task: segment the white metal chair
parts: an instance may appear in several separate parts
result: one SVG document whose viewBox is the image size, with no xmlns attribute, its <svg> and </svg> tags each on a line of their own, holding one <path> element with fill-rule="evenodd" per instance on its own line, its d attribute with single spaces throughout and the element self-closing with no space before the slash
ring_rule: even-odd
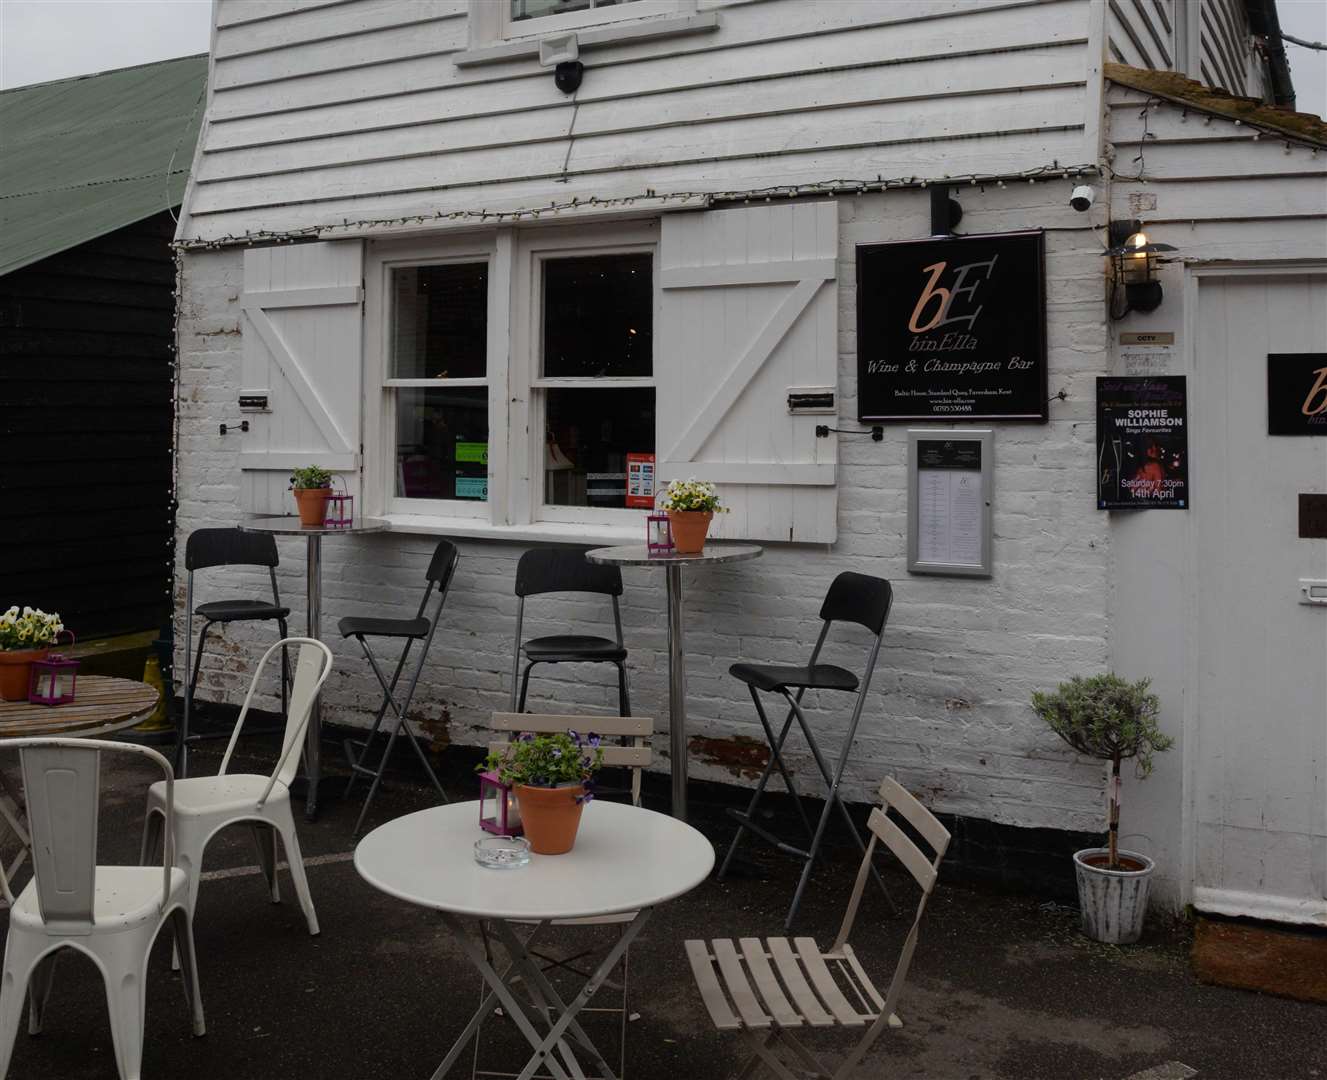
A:
<svg viewBox="0 0 1327 1080">
<path fill-rule="evenodd" d="M 630 790 L 632 805 L 639 806 L 641 797 L 641 773 L 652 761 L 651 737 L 653 733 L 652 718 L 636 716 L 609 717 L 511 713 L 494 713 L 490 722 L 495 731 L 510 732 L 557 733 L 575 730 L 584 734 L 592 732 L 603 738 L 604 764 L 609 767 L 628 768 L 631 774 Z M 609 979 L 605 985 L 621 993 L 619 1005 L 605 1007 L 586 1007 L 582 1013 L 619 1013 L 619 1042 L 621 1054 L 617 1076 L 622 1078 L 625 1067 L 626 1031 L 629 1014 L 628 993 L 629 953 L 624 952 L 621 963 L 621 980 Z M 591 971 L 575 965 L 596 960 L 605 949 L 591 947 L 566 957 L 556 957 L 532 947 L 530 953 L 543 964 L 545 971 L 562 968 L 588 979 Z M 637 916 L 634 912 L 586 918 L 553 920 L 552 926 L 592 926 L 627 925 Z M 480 1069 L 478 1061 L 480 1031 L 476 1029 L 472 1076 L 510 1077 L 518 1074 Z M 490 750 L 503 750 L 508 744 L 506 739 L 489 743 Z M 530 987 L 536 1006 L 542 1005 L 536 988 Z M 481 1000 L 495 996 L 481 986 Z M 622 745 L 607 744 L 609 738 L 622 739 Z"/>
<path fill-rule="evenodd" d="M 277 836 L 284 847 L 293 883 L 311 935 L 320 933 L 316 914 L 308 886 L 291 808 L 289 786 L 297 770 L 300 748 L 316 696 L 331 672 L 332 654 L 325 644 L 305 636 L 280 640 L 267 649 L 258 664 L 217 775 L 177 780 L 174 785 L 175 815 L 171 824 L 166 810 L 171 794 L 168 787 L 158 782 L 149 791 L 140 862 L 145 863 L 158 844 L 164 827 L 168 843 L 173 844 L 176 863 L 188 877 L 188 914 L 195 911 L 204 852 L 212 837 L 224 827 L 241 822 L 251 823 L 259 860 L 274 904 L 280 900 L 277 878 Z M 300 647 L 282 747 L 275 767 L 270 776 L 226 773 L 266 663 L 276 651 L 295 644 Z"/>
<path fill-rule="evenodd" d="M 879 788 L 882 806 L 872 810 L 868 823 L 871 835 L 839 933 L 829 951 L 821 952 L 812 938 L 748 938 L 687 941 L 684 946 L 705 1005 L 717 1029 L 745 1031 L 754 1052 L 736 1075 L 748 1079 L 764 1069 L 780 1080 L 791 1080 L 808 1072 L 819 1080 L 842 1080 L 850 1076 L 886 1027 L 902 1027 L 896 1011 L 918 937 L 920 923 L 951 835 L 927 809 L 890 777 Z M 883 841 L 915 879 L 922 890 L 914 921 L 906 938 L 886 994 L 882 996 L 866 974 L 849 942 L 878 841 Z M 863 1036 L 836 1071 L 819 1062 L 791 1031 L 805 1026 L 865 1029 Z M 930 857 L 887 815 L 891 807 L 935 853 Z M 781 1049 L 791 1056 L 792 1068 L 774 1052 Z"/>
<path fill-rule="evenodd" d="M 27 990 L 29 997 L 29 1033 L 40 1034 L 59 950 L 69 947 L 89 957 L 101 972 L 105 984 L 116 1061 L 121 1080 L 140 1080 L 148 959 L 159 930 L 170 921 L 184 969 L 182 981 L 196 1036 L 206 1032 L 198 981 L 186 875 L 173 865 L 173 848 L 168 838 L 161 867 L 97 865 L 100 755 L 104 751 L 145 756 L 165 773 L 163 811 L 167 823 L 173 822 L 174 770 L 162 754 L 143 746 L 88 739 L 26 738 L 9 740 L 5 747 L 19 750 L 31 830 L 34 877 L 16 899 L 0 866 L 0 886 L 11 908 L 0 990 L 0 1078 L 8 1071 Z"/>
</svg>

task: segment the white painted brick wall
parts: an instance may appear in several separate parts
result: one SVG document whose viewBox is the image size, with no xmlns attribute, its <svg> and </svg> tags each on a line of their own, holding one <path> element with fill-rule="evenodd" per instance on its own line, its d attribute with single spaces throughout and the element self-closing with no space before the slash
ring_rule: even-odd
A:
<svg viewBox="0 0 1327 1080">
<path fill-rule="evenodd" d="M 839 539 L 833 547 L 770 545 L 761 560 L 694 573 L 687 583 L 689 722 L 694 736 L 762 738 L 745 689 L 726 673 L 737 660 L 797 661 L 806 656 L 818 629 L 817 608 L 832 577 L 847 568 L 890 578 L 896 602 L 847 777 L 849 798 L 867 800 L 880 776 L 891 772 L 938 810 L 1026 826 L 1096 829 L 1102 817 L 1100 764 L 1078 760 L 1031 714 L 1029 695 L 1072 674 L 1104 669 L 1107 657 L 1107 521 L 1094 510 L 1093 380 L 1108 364 L 1099 240 L 1068 207 L 1064 182 L 963 191 L 965 233 L 1046 226 L 1051 393 L 1065 389 L 1068 401 L 1052 401 L 1049 425 L 995 423 L 995 576 L 988 581 L 907 576 L 905 425 L 887 425 L 883 444 L 859 437 L 841 439 Z M 218 435 L 218 423 L 239 419 L 241 251 L 187 254 L 181 324 L 181 432 L 177 641 L 183 642 L 183 538 L 195 528 L 238 522 L 240 434 Z M 515 607 L 511 584 L 523 543 L 462 541 L 458 574 L 415 699 L 415 714 L 447 719 L 454 742 L 480 744 L 489 712 L 508 707 Z M 377 685 L 356 647 L 334 638 L 335 620 L 348 613 L 397 615 L 417 605 L 432 538 L 386 534 L 328 539 L 323 546 L 323 627 L 338 658 L 324 707 L 328 721 L 365 725 L 380 698 Z M 855 245 L 925 235 L 929 223 L 927 192 L 894 192 L 842 200 L 840 265 L 841 417 L 855 416 Z M 629 649 L 634 710 L 666 724 L 667 665 L 662 577 L 647 568 L 624 573 L 623 623 Z M 544 669 L 532 680 L 531 708 L 616 711 L 612 668 Z M 251 626 L 226 629 L 204 666 L 199 697 L 239 701 L 254 657 L 272 631 Z M 608 606 L 545 600 L 528 608 L 528 632 L 551 632 L 570 621 L 586 632 L 611 631 Z M 292 630 L 303 631 L 304 542 L 282 539 L 279 586 L 295 610 Z M 808 711 L 825 747 L 837 748 L 852 703 L 845 696 L 811 693 Z M 198 602 L 224 595 L 265 595 L 266 577 L 214 570 L 200 580 Z M 866 632 L 850 629 L 831 642 L 826 659 L 860 671 L 866 656 Z M 733 781 L 726 769 L 692 758 L 692 776 Z M 800 747 L 792 754 L 799 776 L 811 787 L 814 765 Z"/>
</svg>

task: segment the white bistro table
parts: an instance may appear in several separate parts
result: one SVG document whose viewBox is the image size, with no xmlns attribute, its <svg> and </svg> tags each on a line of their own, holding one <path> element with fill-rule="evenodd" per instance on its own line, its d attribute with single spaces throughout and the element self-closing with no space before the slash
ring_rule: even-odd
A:
<svg viewBox="0 0 1327 1080">
<path fill-rule="evenodd" d="M 374 519 L 358 519 L 346 526 L 302 526 L 297 516 L 260 518 L 243 521 L 239 527 L 246 531 L 269 533 L 278 536 L 304 536 L 307 541 L 306 572 L 306 632 L 308 637 L 321 641 L 321 540 L 323 536 L 353 535 L 386 531 L 388 522 Z M 321 720 L 320 701 L 315 699 L 307 729 L 304 753 L 308 784 L 305 805 L 306 820 L 315 820 L 318 810 L 318 788 L 321 775 Z"/>
<path fill-rule="evenodd" d="M 594 801 L 586 805 L 574 849 L 561 856 L 533 856 L 525 867 L 492 870 L 473 861 L 473 844 L 488 834 L 479 829 L 477 801 L 432 807 L 388 822 L 368 834 L 355 848 L 354 864 L 361 877 L 374 888 L 406 902 L 437 911 L 490 989 L 432 1078 L 442 1080 L 498 1001 L 534 1050 L 518 1080 L 527 1080 L 542 1068 L 559 1080 L 585 1080 L 569 1043 L 575 1042 L 605 1079 L 615 1075 L 575 1019 L 645 925 L 653 908 L 693 889 L 709 875 L 714 863 L 713 847 L 696 829 L 665 815 L 624 804 Z M 530 946 L 553 920 L 630 913 L 620 938 L 574 999 L 567 1003 L 555 991 L 531 955 Z M 490 922 L 511 962 L 504 973 L 494 968 L 473 922 Z M 519 980 L 541 1004 L 522 1003 L 512 991 Z M 523 941 L 515 930 L 519 924 L 536 927 Z"/>
<path fill-rule="evenodd" d="M 650 556 L 646 546 L 638 545 L 592 549 L 585 555 L 590 562 L 626 566 L 649 566 L 665 568 L 666 576 L 669 661 L 669 694 L 672 814 L 685 822 L 687 816 L 688 743 L 686 729 L 686 687 L 682 614 L 681 568 L 688 565 L 703 565 L 744 561 L 759 557 L 764 552 L 760 546 L 709 542 L 701 553 Z"/>
</svg>

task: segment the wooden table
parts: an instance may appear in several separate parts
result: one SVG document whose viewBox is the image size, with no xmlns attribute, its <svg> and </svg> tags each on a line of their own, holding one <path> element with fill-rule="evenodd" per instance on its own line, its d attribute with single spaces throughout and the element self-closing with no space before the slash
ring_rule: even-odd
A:
<svg viewBox="0 0 1327 1080">
<path fill-rule="evenodd" d="M 75 700 L 61 705 L 50 706 L 23 702 L 0 702 L 0 754 L 4 739 L 37 736 L 88 738 L 109 735 L 140 723 L 155 709 L 160 695 L 157 689 L 145 683 L 127 679 L 89 675 L 76 678 Z M 0 767 L 0 814 L 24 845 L 5 872 L 11 878 L 26 858 L 31 844 L 21 794 L 9 786 Z M 0 757 L 0 765 L 7 763 Z"/>
</svg>

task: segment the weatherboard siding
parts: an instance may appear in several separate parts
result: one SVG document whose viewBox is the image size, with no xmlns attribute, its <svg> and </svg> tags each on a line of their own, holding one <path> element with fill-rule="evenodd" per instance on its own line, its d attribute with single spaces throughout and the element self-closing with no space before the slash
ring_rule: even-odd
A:
<svg viewBox="0 0 1327 1080">
<path fill-rule="evenodd" d="M 818 0 L 701 1 L 701 12 L 718 12 L 718 28 L 711 32 L 620 42 L 582 51 L 586 79 L 574 100 L 555 89 L 550 73 L 530 57 L 459 66 L 456 58 L 469 47 L 469 6 L 462 1 L 361 0 L 333 5 L 268 4 L 253 18 L 254 4 L 220 0 L 208 116 L 179 236 L 203 239 L 380 218 L 544 203 L 563 198 L 742 188 L 863 177 L 925 177 L 1092 161 L 1083 124 L 1090 0 Z"/>
</svg>

